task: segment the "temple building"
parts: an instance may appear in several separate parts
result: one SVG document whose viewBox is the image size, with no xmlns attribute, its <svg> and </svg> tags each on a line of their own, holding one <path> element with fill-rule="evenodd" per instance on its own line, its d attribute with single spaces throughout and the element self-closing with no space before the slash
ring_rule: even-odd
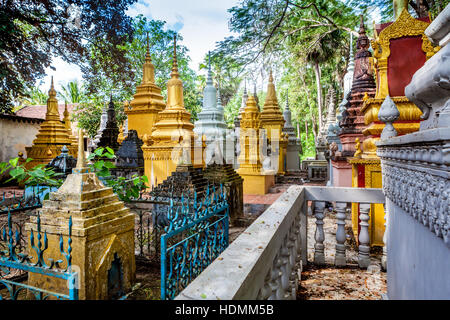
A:
<svg viewBox="0 0 450 320">
<path fill-rule="evenodd" d="M 140 139 L 143 139 L 143 135 L 151 136 L 154 125 L 157 121 L 159 112 L 165 109 L 166 105 L 161 94 L 161 89 L 155 83 L 155 69 L 151 59 L 148 36 L 147 37 L 147 48 L 144 65 L 143 66 L 143 78 L 141 84 L 136 89 L 136 91 L 130 104 L 125 106 L 124 111 L 127 116 L 127 130 L 136 130 Z"/>
<path fill-rule="evenodd" d="M 352 166 L 352 187 L 382 188 L 382 173 L 380 159 L 376 154 L 377 148 L 375 144 L 380 138 L 381 133 L 385 126 L 383 122 L 381 109 L 383 103 L 385 108 L 392 108 L 392 104 L 398 108 L 399 114 L 393 125 L 399 135 L 408 134 L 419 130 L 422 111 L 405 96 L 405 87 L 411 80 L 414 73 L 431 57 L 436 53 L 439 47 L 434 47 L 424 33 L 425 29 L 429 26 L 429 17 L 416 19 L 408 13 L 407 4 L 401 1 L 394 1 L 397 7 L 395 21 L 376 25 L 374 30 L 375 40 L 371 41 L 374 54 L 374 64 L 377 78 L 375 96 L 365 95 L 361 109 L 361 113 L 364 117 L 365 128 L 361 131 L 364 136 L 361 148 L 349 162 Z M 370 238 L 372 245 L 382 245 L 382 238 L 385 230 L 384 225 L 384 213 L 383 206 L 378 204 L 372 204 L 370 214 L 371 219 Z M 358 235 L 359 225 L 359 207 L 353 203 L 352 213 L 354 235 Z"/>
<path fill-rule="evenodd" d="M 33 159 L 25 165 L 28 168 L 32 168 L 39 164 L 47 164 L 60 153 L 63 146 L 66 145 L 68 149 L 68 153 L 73 156 L 77 156 L 77 146 L 72 144 L 73 142 L 66 127 L 60 119 L 60 115 L 58 109 L 58 103 L 52 77 L 51 83 L 51 87 L 48 93 L 47 108 L 46 116 L 44 121 L 41 125 L 36 137 L 33 142 L 32 146 L 26 147 L 27 158 Z"/>
<path fill-rule="evenodd" d="M 182 164 L 192 164 L 194 168 L 204 167 L 203 154 L 203 140 L 200 145 L 196 147 L 195 135 L 193 130 L 194 126 L 191 120 L 191 114 L 184 108 L 183 85 L 179 76 L 176 52 L 176 36 L 174 39 L 174 50 L 173 65 L 170 79 L 167 85 L 167 107 L 158 114 L 158 120 L 154 125 L 151 135 L 145 134 L 142 139 L 144 143 L 142 147 L 145 161 L 145 174 L 149 179 L 150 186 L 156 185 L 162 182 L 176 170 L 177 165 Z M 132 125 L 132 118 L 129 112 L 129 129 L 135 129 Z"/>
<path fill-rule="evenodd" d="M 260 156 L 260 135 L 261 125 L 260 114 L 254 97 L 251 94 L 248 98 L 246 107 L 242 115 L 242 119 L 240 123 L 240 141 L 241 151 L 238 159 L 239 163 L 239 168 L 236 172 L 244 179 L 243 186 L 243 194 L 256 194 L 263 195 L 267 193 L 270 187 L 274 185 L 276 171 L 263 169 Z"/>
<path fill-rule="evenodd" d="M 203 106 L 201 111 L 198 115 L 199 120 L 194 123 L 194 132 L 198 135 L 198 139 L 202 139 L 203 136 L 205 136 L 206 147 L 205 151 L 206 153 L 205 158 L 206 164 L 214 163 L 223 164 L 226 156 L 225 153 L 226 149 L 225 146 L 226 124 L 224 120 L 224 110 L 217 96 L 217 90 L 213 84 L 211 66 L 210 62 L 208 62 L 208 73 L 205 87 L 203 93 Z"/>
<path fill-rule="evenodd" d="M 276 171 L 277 175 L 285 175 L 285 160 L 287 141 L 288 143 L 287 136 L 283 131 L 285 121 L 282 113 L 279 107 L 274 84 L 273 81 L 272 71 L 270 71 L 266 99 L 261 113 L 260 114 L 261 127 L 265 130 L 269 145 L 271 162 L 271 168 Z"/>
</svg>

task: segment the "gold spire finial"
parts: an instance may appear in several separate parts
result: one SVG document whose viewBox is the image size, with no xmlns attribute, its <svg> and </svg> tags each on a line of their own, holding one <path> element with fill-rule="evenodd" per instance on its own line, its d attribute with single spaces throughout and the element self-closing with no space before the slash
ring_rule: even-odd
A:
<svg viewBox="0 0 450 320">
<path fill-rule="evenodd" d="M 184 109 L 183 85 L 181 80 L 179 77 L 177 61 L 176 52 L 176 35 L 174 35 L 174 48 L 173 65 L 171 75 L 171 79 L 168 80 L 167 87 L 168 92 L 167 97 L 167 108 L 173 108 L 180 109 L 180 108 Z"/>
<path fill-rule="evenodd" d="M 147 31 L 147 46 L 145 60 L 143 67 L 143 78 L 142 82 L 143 84 L 148 83 L 154 83 L 155 81 L 154 68 L 154 64 L 153 66 L 150 53 L 149 36 Z"/>
<path fill-rule="evenodd" d="M 272 69 L 270 69 L 269 74 L 269 82 L 272 83 L 273 83 L 273 78 Z"/>
<path fill-rule="evenodd" d="M 63 115 L 64 115 L 64 121 L 69 118 L 69 114 L 67 105 L 67 101 L 65 101 L 65 107 Z"/>
<path fill-rule="evenodd" d="M 151 62 L 150 50 L 149 39 L 149 34 L 147 31 L 147 36 L 146 43 L 147 47 L 146 54 L 146 60 L 149 59 L 147 60 Z"/>
<path fill-rule="evenodd" d="M 48 93 L 49 98 L 53 98 L 56 97 L 56 91 L 54 87 L 53 75 L 52 77 L 51 75 L 51 85 L 50 89 Z"/>
<path fill-rule="evenodd" d="M 178 73 L 177 55 L 176 50 L 176 33 L 174 36 L 174 48 L 173 59 L 173 63 L 171 77 L 178 77 L 179 74 Z"/>
</svg>

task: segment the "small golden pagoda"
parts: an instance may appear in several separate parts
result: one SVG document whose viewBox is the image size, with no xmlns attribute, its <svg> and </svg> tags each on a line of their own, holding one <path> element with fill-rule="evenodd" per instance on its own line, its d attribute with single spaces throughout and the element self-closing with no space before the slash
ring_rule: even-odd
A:
<svg viewBox="0 0 450 320">
<path fill-rule="evenodd" d="M 278 163 L 275 167 L 273 163 L 271 168 L 277 168 L 276 171 L 278 175 L 285 175 L 285 159 L 287 143 L 287 134 L 283 133 L 282 131 L 285 121 L 282 113 L 279 107 L 276 94 L 275 87 L 273 80 L 272 71 L 270 71 L 269 79 L 266 98 L 262 111 L 260 115 L 262 129 L 265 129 L 268 140 L 271 147 L 271 158 Z"/>
<path fill-rule="evenodd" d="M 238 159 L 239 165 L 237 172 L 244 180 L 243 183 L 243 194 L 256 194 L 263 195 L 267 193 L 270 187 L 274 185 L 275 178 L 274 177 L 276 173 L 274 170 L 264 170 L 261 163 L 260 154 L 260 133 L 261 125 L 260 114 L 254 96 L 249 95 L 240 123 L 240 141 L 241 151 Z"/>
<path fill-rule="evenodd" d="M 31 158 L 34 159 L 26 164 L 26 168 L 32 168 L 39 164 L 47 164 L 61 152 L 61 149 L 65 144 L 69 150 L 69 154 L 75 157 L 77 156 L 77 146 L 72 144 L 73 143 L 67 129 L 60 119 L 60 115 L 58 109 L 58 103 L 52 77 L 51 80 L 51 87 L 48 93 L 47 108 L 46 117 L 41 126 L 31 147 L 26 147 L 27 158 Z"/>
<path fill-rule="evenodd" d="M 132 101 L 124 106 L 124 111 L 128 117 L 128 130 L 136 130 L 140 139 L 146 134 L 150 137 L 154 125 L 157 120 L 158 114 L 160 111 L 164 110 L 166 106 L 160 89 L 155 83 L 155 69 L 151 59 L 150 52 L 148 34 L 147 36 L 147 48 L 145 60 L 143 67 L 143 78 L 141 84 L 136 88 L 136 92 Z"/>
<path fill-rule="evenodd" d="M 190 120 L 192 115 L 184 108 L 183 85 L 179 75 L 176 54 L 176 36 L 174 39 L 174 50 L 173 65 L 170 79 L 167 85 L 167 106 L 163 111 L 159 112 L 157 121 L 154 125 L 151 135 L 145 134 L 142 139 L 144 143 L 142 147 L 144 155 L 144 160 L 145 174 L 149 179 L 152 186 L 162 182 L 176 170 L 177 165 L 182 164 L 191 164 L 195 167 L 203 167 L 203 143 L 199 148 L 195 148 L 195 135 L 193 131 L 194 125 Z"/>
<path fill-rule="evenodd" d="M 371 41 L 374 54 L 373 63 L 376 76 L 376 96 L 370 99 L 366 93 L 364 97 L 361 112 L 364 116 L 364 121 L 367 126 L 362 132 L 366 137 L 362 144 L 362 152 L 357 150 L 356 155 L 348 160 L 352 165 L 352 187 L 377 188 L 382 188 L 382 180 L 380 159 L 376 154 L 376 147 L 375 142 L 379 140 L 385 124 L 378 119 L 378 113 L 385 98 L 389 95 L 396 105 L 400 113 L 398 120 L 393 124 L 399 135 L 407 134 L 419 130 L 422 112 L 417 106 L 408 100 L 404 93 L 405 86 L 410 82 L 413 75 L 426 61 L 437 52 L 438 48 L 434 48 L 424 33 L 430 22 L 428 17 L 416 19 L 409 14 L 407 8 L 408 2 L 402 0 L 398 1 L 394 0 L 395 21 L 374 26 L 374 32 L 375 40 Z M 382 246 L 385 228 L 384 211 L 383 204 L 372 204 L 370 214 L 370 225 L 369 230 L 371 246 Z M 352 204 L 352 214 L 353 230 L 357 240 L 359 229 L 359 204 Z"/>
<path fill-rule="evenodd" d="M 71 141 L 74 146 L 77 146 L 78 144 L 77 138 L 73 135 L 72 127 L 70 119 L 70 113 L 68 112 L 67 103 L 66 101 L 65 103 L 65 109 L 63 115 L 64 115 L 63 119 L 64 125 L 68 131 L 69 137 Z"/>
</svg>

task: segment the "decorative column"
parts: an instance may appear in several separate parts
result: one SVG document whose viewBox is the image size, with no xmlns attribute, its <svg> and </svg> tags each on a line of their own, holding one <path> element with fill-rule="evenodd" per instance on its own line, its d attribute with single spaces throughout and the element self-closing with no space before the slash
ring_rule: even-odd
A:
<svg viewBox="0 0 450 320">
<path fill-rule="evenodd" d="M 338 228 L 336 234 L 336 246 L 335 261 L 335 265 L 339 267 L 346 266 L 346 248 L 345 243 L 346 239 L 345 224 L 347 204 L 346 202 L 336 202 L 336 209 L 337 213 L 336 215 Z"/>
<path fill-rule="evenodd" d="M 323 228 L 324 220 L 323 222 L 324 216 L 325 202 L 317 201 L 314 204 L 314 214 L 316 226 L 315 236 L 314 253 L 314 265 L 324 265 L 325 261 L 324 244 L 325 236 Z"/>
<path fill-rule="evenodd" d="M 113 192 L 112 188 L 105 187 L 95 174 L 87 167 L 84 152 L 83 136 L 80 129 L 78 144 L 78 157 L 77 164 L 58 191 L 50 193 L 50 199 L 44 201 L 42 208 L 38 210 L 39 216 L 31 216 L 25 228 L 29 232 L 37 229 L 37 218 L 41 219 L 41 230 L 45 233 L 48 256 L 57 257 L 60 251 L 60 235 L 67 239 L 69 232 L 68 224 L 71 218 L 73 223 L 71 238 L 72 256 L 72 271 L 78 272 L 79 284 L 79 300 L 95 300 L 118 299 L 130 291 L 135 278 L 134 233 L 134 222 L 135 218 Z M 29 285 L 56 292 L 68 292 L 67 284 L 64 280 L 47 277 L 41 274 L 29 273 L 28 278 Z M 29 252 L 33 252 L 29 243 L 30 248 Z"/>
<path fill-rule="evenodd" d="M 62 147 L 66 144 L 70 155 L 75 156 L 77 155 L 77 146 L 73 145 L 67 129 L 61 121 L 58 107 L 58 103 L 52 77 L 51 82 L 51 87 L 48 93 L 47 108 L 46 116 L 44 121 L 41 125 L 32 146 L 26 148 L 27 158 L 31 158 L 32 160 L 25 164 L 27 168 L 32 168 L 39 164 L 47 164 L 60 153 Z"/>
</svg>

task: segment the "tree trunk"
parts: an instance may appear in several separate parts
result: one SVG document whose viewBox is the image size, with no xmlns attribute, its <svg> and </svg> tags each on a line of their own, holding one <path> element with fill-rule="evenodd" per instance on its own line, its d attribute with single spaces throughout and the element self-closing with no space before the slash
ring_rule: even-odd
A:
<svg viewBox="0 0 450 320">
<path fill-rule="evenodd" d="M 305 128 L 306 140 L 308 137 L 308 124 L 306 118 L 305 120 Z"/>
<path fill-rule="evenodd" d="M 300 125 L 298 121 L 297 124 L 297 138 L 301 139 L 299 138 L 301 138 Z"/>
<path fill-rule="evenodd" d="M 321 79 L 321 72 L 320 67 L 318 62 L 314 62 L 314 68 L 316 80 L 317 99 L 318 109 L 318 126 L 319 126 L 318 130 L 320 131 L 322 127 L 322 100 Z"/>
</svg>

